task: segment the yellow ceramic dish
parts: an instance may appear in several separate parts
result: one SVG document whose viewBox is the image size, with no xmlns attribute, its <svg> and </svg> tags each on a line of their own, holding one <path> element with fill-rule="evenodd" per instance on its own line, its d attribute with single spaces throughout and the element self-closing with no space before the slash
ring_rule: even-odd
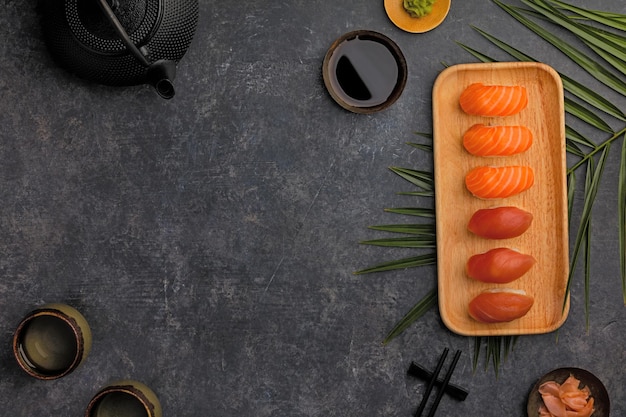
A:
<svg viewBox="0 0 626 417">
<path fill-rule="evenodd" d="M 42 306 L 32 311 L 23 319 L 14 333 L 13 342 L 13 353 L 20 367 L 30 375 L 39 379 L 48 380 L 60 378 L 74 371 L 87 357 L 91 349 L 92 337 L 88 323 L 81 313 L 69 305 L 57 303 L 50 303 Z"/>
<path fill-rule="evenodd" d="M 452 0 L 436 0 L 431 13 L 425 16 L 417 18 L 412 17 L 404 8 L 403 4 L 403 0 L 384 0 L 384 6 L 389 18 L 396 26 L 405 31 L 412 33 L 421 33 L 429 31 L 441 24 L 448 14 Z"/>
<path fill-rule="evenodd" d="M 162 407 L 158 398 L 154 391 L 142 382 L 128 379 L 114 382 L 101 389 L 92 399 L 88 405 L 84 417 L 127 416 L 156 417 L 163 417 Z"/>
</svg>

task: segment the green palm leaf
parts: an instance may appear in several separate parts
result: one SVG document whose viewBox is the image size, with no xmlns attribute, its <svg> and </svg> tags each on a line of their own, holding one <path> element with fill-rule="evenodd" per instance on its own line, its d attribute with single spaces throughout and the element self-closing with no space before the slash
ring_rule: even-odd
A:
<svg viewBox="0 0 626 417">
<path fill-rule="evenodd" d="M 428 254 L 395 260 L 378 264 L 358 271 L 354 272 L 355 275 L 369 274 L 370 273 L 406 269 L 420 266 L 435 265 L 436 263 L 436 253 L 430 253 Z"/>
<path fill-rule="evenodd" d="M 566 142 L 566 152 L 568 153 L 582 158 L 585 155 L 583 151 L 574 143 L 571 140 L 567 139 Z"/>
<path fill-rule="evenodd" d="M 433 174 L 429 172 L 422 171 L 404 168 L 394 167 L 390 167 L 390 170 L 405 179 L 409 182 L 418 187 L 425 190 L 430 191 L 434 190 L 434 183 Z"/>
<path fill-rule="evenodd" d="M 427 235 L 425 236 L 421 235 L 419 236 L 383 239 L 365 240 L 360 242 L 361 244 L 378 246 L 389 247 L 414 248 L 432 248 L 436 247 L 436 243 L 434 237 Z"/>
<path fill-rule="evenodd" d="M 612 128 L 598 116 L 593 112 L 579 104 L 571 100 L 566 97 L 564 101 L 565 111 L 570 114 L 598 129 L 608 133 L 613 133 Z"/>
<path fill-rule="evenodd" d="M 548 2 L 541 0 L 520 0 L 525 4 L 541 14 L 554 23 L 568 30 L 583 40 L 589 45 L 592 45 L 600 50 L 604 51 L 626 63 L 626 52 L 608 38 L 600 36 L 595 32 L 579 24 L 566 16 L 553 7 Z"/>
<path fill-rule="evenodd" d="M 601 48 L 590 42 L 585 38 L 581 38 L 582 41 L 596 53 L 616 69 L 623 74 L 626 74 L 626 62 L 622 60 L 623 58 L 615 56 L 611 51 Z M 580 26 L 586 29 L 589 33 L 593 33 L 598 38 L 605 39 L 606 44 L 607 43 L 613 44 L 615 48 L 622 49 L 626 47 L 626 39 L 617 35 L 582 24 Z"/>
<path fill-rule="evenodd" d="M 496 377 L 498 377 L 500 367 L 503 361 L 506 361 L 517 340 L 518 336 L 491 336 L 487 337 L 475 337 L 474 344 L 473 367 L 475 371 L 478 367 L 478 363 L 480 358 L 480 352 L 484 350 L 485 354 L 485 369 L 488 369 L 490 363 L 493 365 Z"/>
<path fill-rule="evenodd" d="M 619 14 L 582 8 L 557 0 L 550 0 L 550 2 L 559 8 L 573 12 L 587 19 L 619 30 L 626 31 L 626 16 Z"/>
<path fill-rule="evenodd" d="M 621 154 L 621 159 L 618 186 L 618 212 L 619 234 L 620 268 L 621 272 L 623 299 L 625 306 L 626 304 L 626 135 L 623 139 Z"/>
<path fill-rule="evenodd" d="M 568 173 L 576 170 L 586 163 L 590 159 L 600 152 L 601 152 L 612 143 L 626 133 L 626 126 L 624 128 L 614 134 L 603 142 L 597 146 L 592 150 L 584 155 L 584 157 L 574 164 L 568 169 Z"/>
<path fill-rule="evenodd" d="M 585 245 L 584 277 L 584 302 L 585 320 L 586 330 L 589 331 L 590 315 L 590 285 L 591 269 L 590 271 L 591 263 L 591 221 L 586 226 L 584 231 Z"/>
<path fill-rule="evenodd" d="M 588 331 L 589 325 L 589 307 L 590 275 L 591 235 L 591 221 L 586 221 L 584 225 L 581 224 L 579 231 L 581 231 L 581 240 L 584 240 L 585 245 L 584 278 L 584 285 L 585 291 L 584 304 L 586 327 Z M 588 195 L 593 192 L 592 187 L 594 168 L 594 161 L 592 158 L 588 163 L 585 181 L 585 195 Z M 580 220 L 584 222 L 584 217 Z"/>
<path fill-rule="evenodd" d="M 428 217 L 433 218 L 435 217 L 435 213 L 434 209 L 424 208 L 407 207 L 405 208 L 389 208 L 385 209 L 386 212 L 400 214 L 415 216 L 422 217 Z"/>
<path fill-rule="evenodd" d="M 580 223 L 576 237 L 573 252 L 566 290 L 566 298 L 570 290 L 573 276 L 580 252 L 581 246 L 586 239 L 586 234 L 588 233 L 592 209 L 598 189 L 600 181 L 607 157 L 610 146 L 605 146 L 596 167 L 594 167 L 593 159 L 588 160 L 586 179 L 585 195 Z M 565 307 L 565 298 L 563 307 Z"/>
<path fill-rule="evenodd" d="M 543 28 L 525 17 L 516 9 L 506 5 L 497 0 L 492 0 L 499 6 L 509 14 L 525 26 L 554 46 L 580 66 L 596 79 L 621 94 L 626 96 L 626 83 L 604 67 L 599 64 L 596 60 L 588 56 Z"/>
<path fill-rule="evenodd" d="M 560 74 L 565 90 L 593 107 L 606 113 L 622 121 L 626 121 L 626 114 L 615 105 L 610 102 L 601 95 L 589 88 L 561 73 Z"/>
<path fill-rule="evenodd" d="M 621 36 L 593 26 L 575 22 L 575 20 L 558 12 L 554 8 L 550 9 L 544 1 L 541 7 L 533 6 L 534 11 L 526 10 L 525 13 L 545 19 L 561 26 L 576 36 L 591 49 L 622 74 L 626 74 L 626 67 L 624 47 L 626 44 L 626 40 Z M 526 2 L 527 4 L 542 3 L 537 0 L 531 2 Z M 543 12 L 537 11 L 542 9 Z"/>
<path fill-rule="evenodd" d="M 437 294 L 436 290 L 432 290 L 421 300 L 399 321 L 387 335 L 383 341 L 383 344 L 386 344 L 403 332 L 408 327 L 425 314 L 429 310 L 437 304 Z"/>
<path fill-rule="evenodd" d="M 422 150 L 433 153 L 432 152 L 433 150 L 432 145 L 421 144 L 415 143 L 410 143 L 409 141 L 408 145 L 416 148 Z"/>
<path fill-rule="evenodd" d="M 485 63 L 492 62 L 496 62 L 497 60 L 486 55 L 461 43 L 457 42 L 458 45 L 460 46 L 480 61 Z"/>
<path fill-rule="evenodd" d="M 572 128 L 566 125 L 566 136 L 568 140 L 573 142 L 584 146 L 589 148 L 596 149 L 597 147 L 592 141 L 582 135 L 578 132 Z"/>
<path fill-rule="evenodd" d="M 598 36 L 603 38 L 608 41 L 612 42 L 620 47 L 626 47 L 626 38 L 616 33 L 608 31 L 604 29 L 586 24 L 582 23 L 578 23 L 587 30 L 593 32 Z"/>
<path fill-rule="evenodd" d="M 435 224 L 393 224 L 391 225 L 384 225 L 370 226 L 369 229 L 395 233 L 413 234 L 422 235 L 435 236 Z"/>
<path fill-rule="evenodd" d="M 576 187 L 576 177 L 575 172 L 573 172 L 567 175 L 567 184 L 568 192 L 567 196 L 568 202 L 568 226 L 571 226 L 571 222 L 573 211 L 574 199 Z"/>
</svg>

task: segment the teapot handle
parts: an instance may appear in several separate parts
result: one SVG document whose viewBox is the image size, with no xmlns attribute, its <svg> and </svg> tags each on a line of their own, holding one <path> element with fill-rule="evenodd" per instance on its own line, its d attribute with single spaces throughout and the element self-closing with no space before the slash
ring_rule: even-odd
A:
<svg viewBox="0 0 626 417">
<path fill-rule="evenodd" d="M 161 60 L 151 63 L 140 49 L 133 43 L 128 34 L 116 16 L 113 10 L 107 0 L 99 0 L 99 4 L 105 15 L 128 50 L 141 64 L 147 68 L 148 78 L 160 96 L 166 99 L 171 99 L 175 93 L 174 87 L 172 81 L 175 77 L 176 67 L 174 61 L 168 60 Z"/>
</svg>

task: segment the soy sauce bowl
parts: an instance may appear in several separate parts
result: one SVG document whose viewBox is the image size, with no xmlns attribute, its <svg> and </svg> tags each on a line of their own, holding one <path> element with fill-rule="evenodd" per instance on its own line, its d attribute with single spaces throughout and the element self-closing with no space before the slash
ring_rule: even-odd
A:
<svg viewBox="0 0 626 417">
<path fill-rule="evenodd" d="M 589 388 L 590 394 L 594 399 L 594 410 L 592 417 L 608 417 L 610 410 L 610 402 L 607 390 L 601 381 L 593 374 L 586 370 L 578 368 L 567 367 L 553 370 L 541 377 L 532 388 L 528 397 L 527 410 L 528 417 L 537 417 L 539 408 L 544 403 L 538 388 L 544 383 L 550 381 L 554 381 L 561 384 L 571 375 L 580 381 L 580 386 Z"/>
<path fill-rule="evenodd" d="M 334 41 L 324 58 L 322 70 L 325 85 L 332 98 L 343 108 L 356 113 L 374 113 L 385 109 L 392 105 L 401 95 L 407 80 L 407 65 L 404 55 L 396 43 L 386 36 L 377 32 L 366 30 L 357 30 L 343 35 Z"/>
</svg>

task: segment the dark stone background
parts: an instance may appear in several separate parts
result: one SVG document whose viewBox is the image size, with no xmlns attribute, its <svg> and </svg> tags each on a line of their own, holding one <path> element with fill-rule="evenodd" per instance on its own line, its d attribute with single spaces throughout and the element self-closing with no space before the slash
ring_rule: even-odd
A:
<svg viewBox="0 0 626 417">
<path fill-rule="evenodd" d="M 619 146 L 613 149 L 594 212 L 590 327 L 585 330 L 582 270 L 573 284 L 571 316 L 558 333 L 521 337 L 496 379 L 492 368 L 472 371 L 473 339 L 455 335 L 445 329 L 434 309 L 387 347 L 380 344 L 386 333 L 436 282 L 435 267 L 356 277 L 353 271 L 414 252 L 361 246 L 358 241 L 379 236 L 366 226 L 403 221 L 382 208 L 411 205 L 432 206 L 431 199 L 417 200 L 395 194 L 411 187 L 388 170 L 389 165 L 432 170 L 431 156 L 404 144 L 417 139 L 412 132 L 432 129 L 430 95 L 434 79 L 445 65 L 475 61 L 454 42 L 461 41 L 506 60 L 470 28 L 474 24 L 584 82 L 590 80 L 581 70 L 515 22 L 490 1 L 454 1 L 447 20 L 436 30 L 418 36 L 400 31 L 386 18 L 382 1 L 200 1 L 200 20 L 192 46 L 179 65 L 176 98 L 162 101 L 149 87 L 109 88 L 77 79 L 54 65 L 44 43 L 34 1 L 3 0 L 0 13 L 0 347 L 0 406 L 6 416 L 81 416 L 90 398 L 103 384 L 118 378 L 136 378 L 150 385 L 161 398 L 165 416 L 410 416 L 419 402 L 425 385 L 404 375 L 412 359 L 433 367 L 443 347 L 465 351 L 452 380 L 472 391 L 464 403 L 443 399 L 439 416 L 522 416 L 529 387 L 544 373 L 559 366 L 579 366 L 598 374 L 610 391 L 614 417 L 626 414 L 623 364 L 626 359 L 624 321 L 626 314 L 620 293 L 616 207 Z M 392 108 L 374 115 L 355 115 L 336 106 L 322 85 L 321 62 L 333 39 L 355 28 L 382 32 L 396 41 L 408 58 L 409 76 L 405 92 Z M 63 379 L 47 382 L 33 380 L 17 368 L 10 349 L 12 332 L 23 315 L 44 302 L 66 302 L 79 308 L 90 322 L 94 336 L 93 351 L 81 368 Z M 574 3 L 624 13 L 623 1 L 579 1 Z"/>
</svg>

